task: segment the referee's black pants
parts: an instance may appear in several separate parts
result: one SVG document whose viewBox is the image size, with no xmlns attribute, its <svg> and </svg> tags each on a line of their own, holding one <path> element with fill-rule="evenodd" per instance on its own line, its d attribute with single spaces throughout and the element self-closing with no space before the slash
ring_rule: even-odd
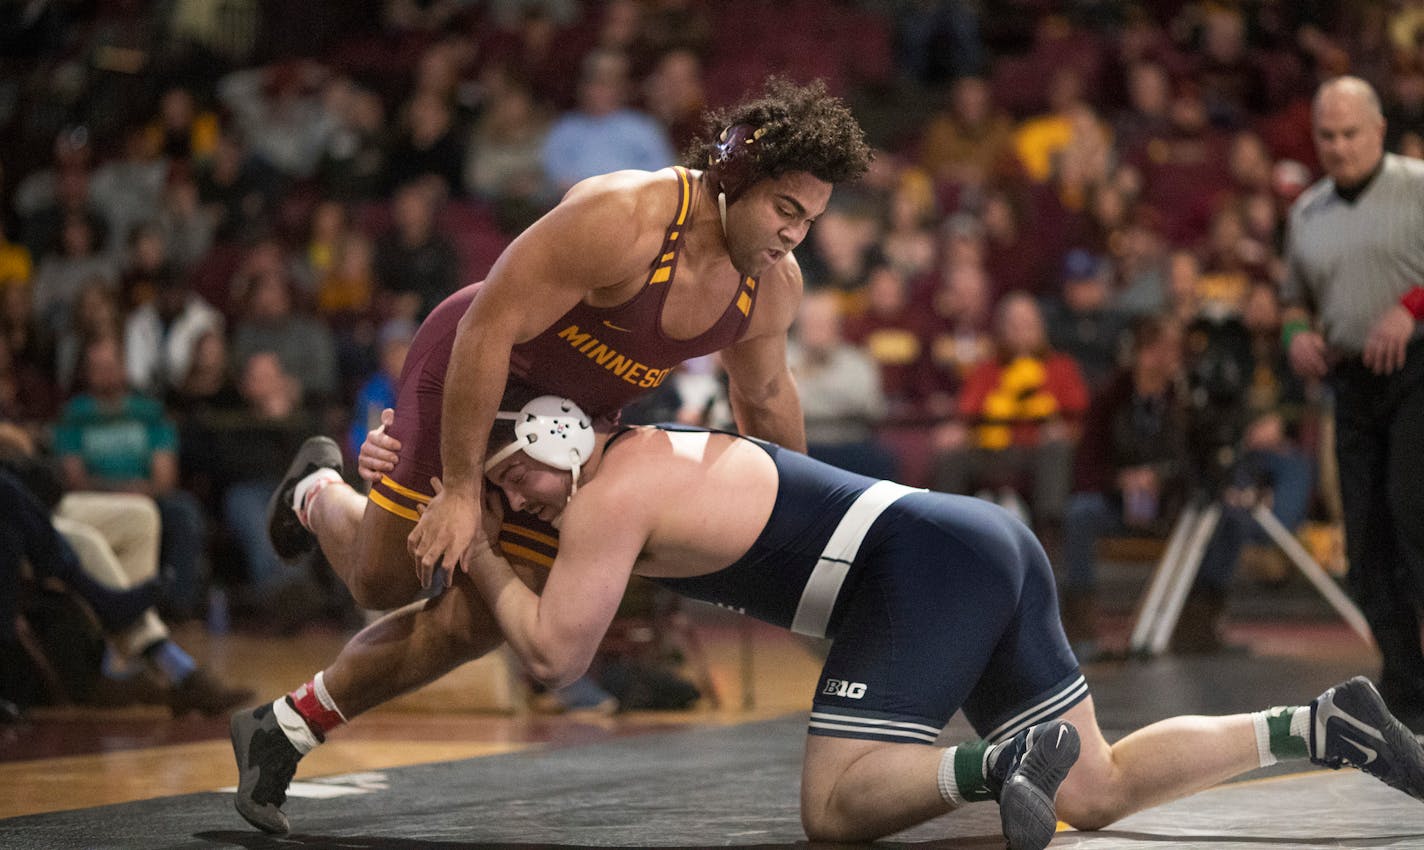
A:
<svg viewBox="0 0 1424 850">
<path fill-rule="evenodd" d="M 1381 692 L 1394 711 L 1413 719 L 1424 718 L 1424 656 L 1421 652 L 1420 613 L 1424 600 L 1424 340 L 1415 340 L 1409 348 L 1404 368 L 1390 375 L 1374 375 L 1358 358 L 1340 362 L 1330 374 L 1336 401 L 1336 446 L 1345 525 L 1349 588 L 1369 623 L 1382 655 Z"/>
</svg>

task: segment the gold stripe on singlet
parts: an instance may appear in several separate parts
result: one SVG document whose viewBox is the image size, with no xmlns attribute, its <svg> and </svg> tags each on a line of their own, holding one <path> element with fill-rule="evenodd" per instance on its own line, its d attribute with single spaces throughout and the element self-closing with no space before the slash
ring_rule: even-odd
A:
<svg viewBox="0 0 1424 850">
<path fill-rule="evenodd" d="M 424 504 L 428 504 L 433 497 L 408 488 L 392 480 L 389 476 L 383 475 L 380 481 L 381 485 L 399 494 L 407 497 Z"/>
<path fill-rule="evenodd" d="M 368 495 L 369 499 L 380 507 L 396 515 L 414 522 L 419 522 L 419 515 L 417 511 L 398 504 L 394 502 L 377 490 L 373 489 Z"/>
<path fill-rule="evenodd" d="M 508 555 L 520 558 L 534 564 L 548 568 L 553 566 L 554 559 L 545 554 L 516 544 L 500 541 L 499 543 L 500 549 Z"/>
<path fill-rule="evenodd" d="M 744 316 L 749 315 L 754 297 L 754 293 L 756 285 L 756 280 L 751 277 L 745 277 L 743 280 L 744 289 L 739 293 L 737 301 L 737 307 Z"/>
<path fill-rule="evenodd" d="M 557 538 L 511 522 L 504 522 L 501 526 L 501 533 L 510 533 L 519 535 L 544 545 L 557 548 L 558 544 Z"/>
<path fill-rule="evenodd" d="M 670 226 L 664 245 L 664 251 L 660 256 L 657 263 L 648 280 L 648 285 L 665 283 L 670 279 L 676 263 L 677 251 L 673 246 L 680 235 L 680 230 L 686 223 L 690 207 L 691 193 L 691 184 L 687 170 L 681 166 L 673 168 L 679 179 L 680 199 L 678 216 Z"/>
<path fill-rule="evenodd" d="M 685 224 L 690 203 L 691 191 L 689 175 L 687 169 L 677 166 L 674 170 L 679 176 L 681 187 L 681 202 L 679 214 L 675 222 L 676 226 L 680 227 Z"/>
</svg>

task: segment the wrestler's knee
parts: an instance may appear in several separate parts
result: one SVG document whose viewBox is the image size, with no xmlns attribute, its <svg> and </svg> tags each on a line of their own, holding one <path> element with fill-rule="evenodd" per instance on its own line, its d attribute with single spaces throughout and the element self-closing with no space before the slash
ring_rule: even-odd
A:
<svg viewBox="0 0 1424 850">
<path fill-rule="evenodd" d="M 467 576 L 461 574 L 456 577 L 451 586 L 439 599 L 432 602 L 444 631 L 451 655 L 467 660 L 477 658 L 491 651 L 503 643 L 503 636 L 493 615 L 477 590 Z"/>
<path fill-rule="evenodd" d="M 824 805 L 811 806 L 803 803 L 801 817 L 803 828 L 810 842 L 839 843 L 857 843 L 880 837 L 866 832 L 864 826 L 836 813 L 831 807 Z"/>
<path fill-rule="evenodd" d="M 406 541 L 411 525 L 379 510 L 368 509 L 359 527 L 350 564 L 333 566 L 343 577 L 356 604 L 366 609 L 381 610 L 395 608 L 413 601 L 420 591 L 414 563 L 406 547 Z"/>
<path fill-rule="evenodd" d="M 1132 810 L 1130 789 L 1098 724 L 1093 700 L 1091 696 L 1066 711 L 1062 718 L 1075 725 L 1080 737 L 1080 755 L 1059 788 L 1055 809 L 1059 818 L 1080 830 L 1095 830 L 1103 828 L 1120 819 Z"/>
<path fill-rule="evenodd" d="M 359 546 L 345 576 L 347 586 L 357 606 L 371 610 L 387 610 L 399 607 L 415 600 L 420 589 L 413 565 L 409 566 L 409 558 L 404 551 L 398 553 L 399 560 L 388 554 L 384 556 L 364 546 Z"/>
<path fill-rule="evenodd" d="M 360 607 L 369 610 L 382 611 L 397 608 L 414 600 L 416 588 L 414 580 L 392 582 L 388 576 L 380 575 L 358 569 L 349 576 L 347 585 L 354 602 Z"/>
<path fill-rule="evenodd" d="M 1109 777 L 1099 776 L 1091 765 L 1074 766 L 1060 787 L 1055 805 L 1058 818 L 1081 831 L 1091 831 L 1105 828 L 1123 816 L 1124 808 L 1116 787 Z"/>
<path fill-rule="evenodd" d="M 875 831 L 878 827 L 869 824 L 862 806 L 865 789 L 855 777 L 862 774 L 857 768 L 862 760 L 893 745 L 863 740 L 815 735 L 808 735 L 807 739 L 800 800 L 802 828 L 811 841 L 843 843 L 868 841 L 880 837 Z"/>
</svg>

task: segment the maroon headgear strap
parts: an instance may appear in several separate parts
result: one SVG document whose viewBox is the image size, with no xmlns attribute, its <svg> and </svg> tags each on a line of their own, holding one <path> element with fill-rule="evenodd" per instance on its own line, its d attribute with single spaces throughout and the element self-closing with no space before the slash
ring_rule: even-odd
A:
<svg viewBox="0 0 1424 850">
<path fill-rule="evenodd" d="M 726 197 L 726 203 L 733 203 L 750 185 L 751 148 L 766 132 L 765 128 L 755 128 L 748 124 L 740 123 L 729 126 L 722 132 L 709 155 L 707 169 L 712 182 Z"/>
</svg>

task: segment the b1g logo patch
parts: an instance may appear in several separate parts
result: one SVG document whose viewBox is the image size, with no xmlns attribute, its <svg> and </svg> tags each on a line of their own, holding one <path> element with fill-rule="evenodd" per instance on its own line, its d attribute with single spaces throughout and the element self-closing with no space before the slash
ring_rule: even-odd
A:
<svg viewBox="0 0 1424 850">
<path fill-rule="evenodd" d="M 867 689 L 864 683 L 833 679 L 827 679 L 822 691 L 823 695 L 831 695 L 853 699 L 861 699 L 865 694 Z"/>
</svg>

